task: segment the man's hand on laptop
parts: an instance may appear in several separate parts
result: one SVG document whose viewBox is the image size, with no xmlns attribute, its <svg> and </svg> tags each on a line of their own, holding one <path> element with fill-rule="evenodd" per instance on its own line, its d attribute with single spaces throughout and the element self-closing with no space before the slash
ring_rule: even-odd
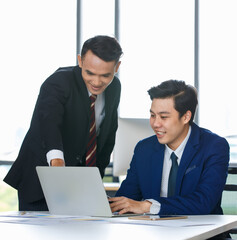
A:
<svg viewBox="0 0 237 240">
<path fill-rule="evenodd" d="M 56 159 L 52 159 L 50 163 L 51 163 L 51 166 L 65 166 L 65 163 L 63 159 L 55 158 Z"/>
<path fill-rule="evenodd" d="M 119 214 L 130 213 L 142 214 L 145 213 L 149 212 L 150 210 L 151 203 L 148 201 L 137 201 L 124 197 L 112 197 L 114 198 L 109 198 L 110 205 L 112 212 L 119 212 Z"/>
</svg>

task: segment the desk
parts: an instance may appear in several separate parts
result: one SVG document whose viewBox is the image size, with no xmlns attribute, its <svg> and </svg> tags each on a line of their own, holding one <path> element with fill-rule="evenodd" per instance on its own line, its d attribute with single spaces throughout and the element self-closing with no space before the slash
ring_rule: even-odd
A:
<svg viewBox="0 0 237 240">
<path fill-rule="evenodd" d="M 161 226 L 141 225 L 129 222 L 128 218 L 114 218 L 98 219 L 93 221 L 73 220 L 66 222 L 58 222 L 54 224 L 34 225 L 30 224 L 8 223 L 2 222 L 9 217 L 0 217 L 0 222 L 1 236 L 6 236 L 6 239 L 43 240 L 41 239 L 63 240 L 67 239 L 74 240 L 82 239 L 91 240 L 114 240 L 121 239 L 119 240 L 132 239 L 140 240 L 149 239 L 173 239 L 177 240 L 186 239 L 190 239 L 197 240 L 206 239 L 226 231 L 237 226 L 237 216 L 219 215 L 203 215 L 199 216 L 190 216 L 186 219 L 182 219 L 182 224 L 180 225 L 181 220 L 170 220 L 156 221 L 157 223 L 166 221 L 166 226 Z M 148 222 L 156 222 L 154 221 L 145 221 Z M 191 225 L 185 225 L 191 223 Z"/>
</svg>

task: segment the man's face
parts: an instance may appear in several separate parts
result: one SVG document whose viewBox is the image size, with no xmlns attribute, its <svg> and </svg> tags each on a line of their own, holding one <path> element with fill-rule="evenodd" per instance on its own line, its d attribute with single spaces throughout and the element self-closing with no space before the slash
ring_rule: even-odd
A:
<svg viewBox="0 0 237 240">
<path fill-rule="evenodd" d="M 166 144 L 173 150 L 177 149 L 187 135 L 189 127 L 189 121 L 191 116 L 191 112 L 187 111 L 180 119 L 179 114 L 176 110 L 175 111 L 173 98 L 159 99 L 154 98 L 151 105 L 150 116 L 150 124 L 156 135 L 158 140 L 162 144 Z"/>
<path fill-rule="evenodd" d="M 81 66 L 82 72 L 82 76 L 87 88 L 91 93 L 96 95 L 101 94 L 112 81 L 116 72 L 117 72 L 120 64 L 120 62 L 119 61 L 116 65 L 115 61 L 107 62 L 104 61 L 95 55 L 89 50 L 85 55 L 83 59 L 82 59 L 80 55 L 78 55 L 78 60 L 80 68 Z"/>
</svg>

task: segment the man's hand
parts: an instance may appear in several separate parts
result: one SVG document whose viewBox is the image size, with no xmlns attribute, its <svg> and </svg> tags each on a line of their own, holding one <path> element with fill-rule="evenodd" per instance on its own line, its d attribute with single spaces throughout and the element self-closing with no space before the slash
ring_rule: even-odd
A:
<svg viewBox="0 0 237 240">
<path fill-rule="evenodd" d="M 55 158 L 57 159 L 52 159 L 50 163 L 52 167 L 53 166 L 65 166 L 65 163 L 63 159 Z"/>
<path fill-rule="evenodd" d="M 145 213 L 149 212 L 150 210 L 151 203 L 148 201 L 137 201 L 123 197 L 112 197 L 114 198 L 109 198 L 110 203 L 111 201 L 110 205 L 112 212 L 119 212 L 119 214 L 130 213 L 142 214 Z"/>
</svg>

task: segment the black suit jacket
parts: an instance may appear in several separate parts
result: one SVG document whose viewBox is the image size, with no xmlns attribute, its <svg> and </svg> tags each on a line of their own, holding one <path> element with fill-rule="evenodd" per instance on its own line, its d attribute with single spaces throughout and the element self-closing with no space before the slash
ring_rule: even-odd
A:
<svg viewBox="0 0 237 240">
<path fill-rule="evenodd" d="M 18 157 L 9 171 L 4 180 L 7 183 L 18 190 L 25 201 L 30 202 L 36 201 L 43 198 L 43 194 L 36 171 L 36 166 L 47 166 L 46 154 L 49 150 L 56 149 L 63 150 L 66 166 L 85 166 L 85 156 L 87 143 L 89 136 L 90 103 L 87 89 L 81 75 L 81 69 L 77 66 L 73 67 L 60 68 L 53 74 L 42 84 L 36 104 L 29 129 L 22 144 Z M 115 140 L 115 134 L 118 126 L 117 119 L 117 110 L 120 98 L 121 86 L 118 78 L 114 77 L 113 82 L 105 89 L 105 117 L 100 128 L 100 133 L 97 139 L 97 162 L 96 164 L 100 171 L 102 178 L 104 175 L 104 171 L 110 160 L 110 156 L 114 146 Z"/>
</svg>

